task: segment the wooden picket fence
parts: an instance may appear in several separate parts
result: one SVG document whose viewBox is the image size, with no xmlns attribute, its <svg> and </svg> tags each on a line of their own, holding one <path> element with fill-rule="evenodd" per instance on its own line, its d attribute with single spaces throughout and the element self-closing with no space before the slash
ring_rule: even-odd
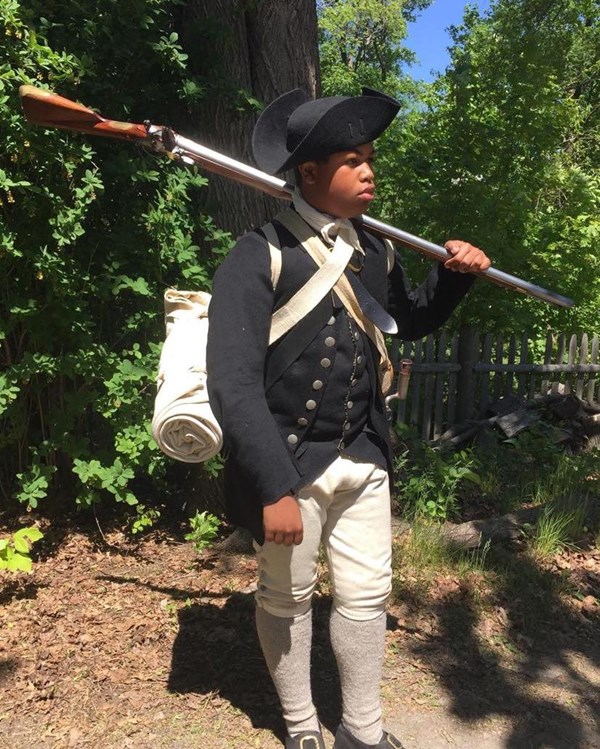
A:
<svg viewBox="0 0 600 749">
<path fill-rule="evenodd" d="M 555 392 L 572 393 L 585 400 L 596 403 L 600 401 L 600 373 L 599 338 L 597 334 L 581 336 L 549 333 L 544 344 L 526 334 L 506 336 L 479 333 L 469 327 L 451 335 L 443 331 L 419 341 L 401 343 L 392 350 L 392 360 L 396 366 L 402 358 L 412 359 L 413 363 L 407 400 L 391 402 L 394 418 L 415 426 L 424 439 L 436 439 L 449 427 L 467 419 L 483 417 L 489 404 L 501 397 L 512 394 L 524 399 Z"/>
</svg>

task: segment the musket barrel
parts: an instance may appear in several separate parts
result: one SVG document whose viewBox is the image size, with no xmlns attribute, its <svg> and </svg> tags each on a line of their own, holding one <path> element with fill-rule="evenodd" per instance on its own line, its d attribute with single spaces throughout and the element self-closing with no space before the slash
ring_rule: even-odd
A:
<svg viewBox="0 0 600 749">
<path fill-rule="evenodd" d="M 360 217 L 363 226 L 384 237 L 415 249 L 432 258 L 442 261 L 447 260 L 449 256 L 447 250 L 443 247 L 380 221 L 364 215 Z M 530 296 L 535 297 L 562 307 L 571 307 L 575 303 L 571 299 L 494 268 L 490 268 L 474 275 L 484 277 L 497 285 L 515 290 Z"/>
<path fill-rule="evenodd" d="M 255 168 L 212 150 L 183 137 L 175 135 L 176 145 L 181 151 L 196 157 L 207 170 L 216 172 L 232 178 L 261 190 L 275 197 L 290 200 L 293 192 L 293 187 L 279 178 L 269 175 Z M 356 219 L 366 228 L 381 236 L 400 243 L 424 254 L 435 260 L 444 261 L 449 257 L 448 251 L 443 247 L 363 214 Z M 503 287 L 513 289 L 527 295 L 541 299 L 555 305 L 568 308 L 573 306 L 573 300 L 504 272 L 491 267 L 485 271 L 475 274 Z"/>
<path fill-rule="evenodd" d="M 175 144 L 183 152 L 197 157 L 199 161 L 206 169 L 232 178 L 261 190 L 277 198 L 291 200 L 293 187 L 281 180 L 251 166 L 203 146 L 191 140 L 175 134 Z"/>
<path fill-rule="evenodd" d="M 19 89 L 27 119 L 35 124 L 57 127 L 110 137 L 125 138 L 143 143 L 153 149 L 165 153 L 188 158 L 197 162 L 207 170 L 230 178 L 281 199 L 291 200 L 293 187 L 284 181 L 181 136 L 166 128 L 149 124 L 141 125 L 107 120 L 92 110 L 48 91 L 24 84 Z M 448 260 L 448 252 L 440 246 L 365 215 L 356 218 L 365 228 L 440 261 Z M 493 268 L 477 274 L 497 284 L 563 307 L 572 307 L 573 300 Z"/>
</svg>

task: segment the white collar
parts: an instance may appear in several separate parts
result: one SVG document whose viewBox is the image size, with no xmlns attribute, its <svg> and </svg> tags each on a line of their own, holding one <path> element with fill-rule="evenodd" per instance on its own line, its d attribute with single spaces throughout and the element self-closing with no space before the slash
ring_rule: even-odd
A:
<svg viewBox="0 0 600 749">
<path fill-rule="evenodd" d="M 295 209 L 306 222 L 316 231 L 320 234 L 323 239 L 329 246 L 333 246 L 337 236 L 344 235 L 344 240 L 350 244 L 357 250 L 364 254 L 364 251 L 361 246 L 355 229 L 350 220 L 345 218 L 337 218 L 319 211 L 308 203 L 302 195 L 298 187 L 295 187 L 293 194 L 293 205 Z"/>
</svg>

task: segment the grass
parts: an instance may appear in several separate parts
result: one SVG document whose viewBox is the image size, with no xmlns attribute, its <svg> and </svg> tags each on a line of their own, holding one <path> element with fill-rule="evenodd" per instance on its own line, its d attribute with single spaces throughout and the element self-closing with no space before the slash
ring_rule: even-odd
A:
<svg viewBox="0 0 600 749">
<path fill-rule="evenodd" d="M 405 451 L 397 460 L 397 499 L 412 528 L 394 546 L 392 599 L 414 629 L 485 654 L 489 648 L 493 658 L 511 655 L 526 659 L 532 644 L 567 625 L 580 626 L 581 600 L 597 594 L 577 571 L 579 548 L 584 555 L 594 543 L 600 549 L 600 449 L 570 455 L 556 440 L 555 430 L 532 429 L 506 441 L 492 432 L 486 441 L 455 453 L 415 445 L 412 436 L 404 434 Z M 439 521 L 461 522 L 478 518 L 496 517 L 530 507 L 542 508 L 536 523 L 526 528 L 518 542 L 493 542 L 473 551 L 447 544 Z"/>
<path fill-rule="evenodd" d="M 509 650 L 522 651 L 527 641 L 533 642 L 542 630 L 552 626 L 558 611 L 566 612 L 580 593 L 577 581 L 571 577 L 570 570 L 557 570 L 550 555 L 544 554 L 542 544 L 547 544 L 547 548 L 565 543 L 573 521 L 557 524 L 559 514 L 547 512 L 539 533 L 539 540 L 532 539 L 519 544 L 487 544 L 476 550 L 465 550 L 450 546 L 444 541 L 438 528 L 419 523 L 395 545 L 393 561 L 394 571 L 392 601 L 406 607 L 409 619 L 419 622 L 422 617 L 429 618 L 434 629 L 441 627 L 441 618 L 447 622 L 453 615 L 465 617 L 469 611 L 469 628 L 483 630 L 476 636 Z M 451 624 L 454 635 L 460 641 L 463 626 L 460 621 Z M 506 621 L 499 619 L 498 612 L 505 612 Z"/>
<path fill-rule="evenodd" d="M 544 558 L 551 557 L 566 548 L 575 548 L 577 542 L 584 534 L 586 511 L 586 505 L 570 509 L 564 506 L 552 504 L 547 504 L 544 508 L 532 534 L 531 543 L 534 553 Z"/>
<path fill-rule="evenodd" d="M 394 544 L 393 559 L 394 578 L 392 597 L 398 599 L 407 597 L 415 601 L 426 600 L 440 578 L 445 577 L 451 580 L 453 585 L 471 584 L 476 577 L 483 584 L 485 578 L 494 574 L 488 568 L 487 559 L 490 548 L 489 542 L 480 548 L 473 550 L 468 550 L 449 543 L 443 538 L 441 527 L 433 523 L 416 520 L 413 524 L 411 531 Z"/>
<path fill-rule="evenodd" d="M 496 435 L 491 436 L 493 442 L 475 453 L 480 463 L 480 494 L 493 504 L 499 514 L 505 514 L 528 504 L 544 504 L 556 500 L 566 501 L 600 495 L 600 454 L 598 450 L 573 455 L 566 452 L 560 445 L 555 443 L 553 433 L 539 430 L 531 430 L 508 440 L 502 440 Z"/>
<path fill-rule="evenodd" d="M 416 520 L 413 525 L 411 530 L 402 541 L 396 544 L 395 551 L 396 556 L 401 558 L 401 562 L 419 570 L 450 571 L 459 574 L 464 574 L 475 571 L 483 571 L 485 564 L 485 560 L 490 546 L 488 541 L 482 548 L 471 551 L 448 543 L 443 537 L 441 526 L 428 522 Z"/>
</svg>

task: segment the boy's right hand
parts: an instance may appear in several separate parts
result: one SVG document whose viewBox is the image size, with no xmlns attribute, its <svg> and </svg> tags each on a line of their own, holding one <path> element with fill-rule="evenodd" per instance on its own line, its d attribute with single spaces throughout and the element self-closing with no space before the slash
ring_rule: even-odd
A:
<svg viewBox="0 0 600 749">
<path fill-rule="evenodd" d="M 263 520 L 265 536 L 265 540 L 288 546 L 301 544 L 303 537 L 303 525 L 299 506 L 295 498 L 291 496 L 285 496 L 276 502 L 263 507 Z"/>
</svg>

